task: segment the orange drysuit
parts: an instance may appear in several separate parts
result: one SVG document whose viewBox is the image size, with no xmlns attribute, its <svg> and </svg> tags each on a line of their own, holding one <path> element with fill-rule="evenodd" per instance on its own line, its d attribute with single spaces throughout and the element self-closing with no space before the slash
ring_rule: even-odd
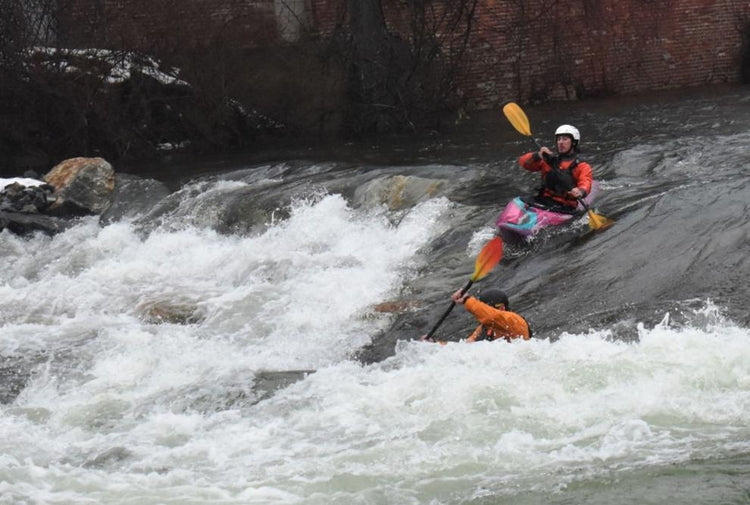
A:
<svg viewBox="0 0 750 505">
<path fill-rule="evenodd" d="M 554 169 L 551 163 L 539 157 L 538 152 L 529 152 L 519 157 L 519 165 L 526 170 L 534 172 L 541 171 L 543 186 L 540 196 L 549 198 L 559 203 L 575 208 L 579 202 L 566 192 L 576 187 L 583 190 L 586 194 L 590 193 L 593 179 L 592 167 L 587 163 L 579 160 L 573 156 L 562 156 L 555 158 L 561 177 L 556 174 L 555 179 L 562 180 L 572 177 L 571 184 L 553 184 L 549 175 Z M 572 172 L 568 171 L 573 164 Z M 560 186 L 567 186 L 571 186 L 566 188 Z"/>
<path fill-rule="evenodd" d="M 502 338 L 508 341 L 517 338 L 522 338 L 527 341 L 530 337 L 530 332 L 529 327 L 525 319 L 517 313 L 498 309 L 484 303 L 473 297 L 468 297 L 464 303 L 464 306 L 481 324 L 472 334 L 467 340 L 471 342 L 482 339 L 486 336 L 489 340 L 494 340 Z"/>
</svg>

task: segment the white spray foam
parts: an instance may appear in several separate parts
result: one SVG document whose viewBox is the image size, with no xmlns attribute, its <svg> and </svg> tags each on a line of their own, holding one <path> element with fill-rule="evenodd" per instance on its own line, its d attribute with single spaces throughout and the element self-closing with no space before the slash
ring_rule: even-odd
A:
<svg viewBox="0 0 750 505">
<path fill-rule="evenodd" d="M 549 490 L 585 476 L 609 471 L 686 461 L 696 452 L 702 455 L 748 450 L 745 417 L 750 408 L 748 330 L 712 316 L 708 303 L 706 327 L 670 328 L 668 320 L 652 329 L 641 328 L 639 343 L 610 342 L 608 332 L 561 336 L 559 341 L 433 345 L 416 342 L 400 342 L 395 357 L 367 367 L 347 360 L 346 353 L 387 324 L 368 307 L 397 294 L 402 278 L 410 274 L 420 246 L 441 230 L 438 219 L 448 204 L 438 199 L 418 207 L 394 228 L 383 215 L 355 213 L 335 194 L 316 201 L 298 203 L 288 219 L 256 237 L 225 237 L 208 230 L 156 231 L 143 240 L 125 223 L 103 228 L 85 222 L 53 240 L 33 238 L 39 250 L 28 257 L 12 256 L 24 279 L 5 273 L 2 296 L 16 312 L 5 313 L 1 344 L 6 354 L 48 348 L 64 351 L 76 343 L 74 359 L 40 368 L 20 397 L 0 417 L 4 434 L 0 479 L 11 483 L 7 496 L 20 500 L 124 503 L 128 500 L 155 503 L 189 495 L 195 503 L 274 501 L 312 504 L 326 499 L 429 503 L 443 499 L 448 488 L 457 496 L 501 493 L 514 487 Z M 210 408 L 237 383 L 252 385 L 254 369 L 318 368 L 315 372 L 257 404 Z M 194 303 L 205 319 L 190 325 L 149 323 L 136 309 L 141 303 L 160 301 Z M 476 235 L 473 247 L 480 247 L 486 237 Z M 208 410 L 196 407 L 208 396 Z M 288 309 L 306 303 L 300 312 Z"/>
</svg>

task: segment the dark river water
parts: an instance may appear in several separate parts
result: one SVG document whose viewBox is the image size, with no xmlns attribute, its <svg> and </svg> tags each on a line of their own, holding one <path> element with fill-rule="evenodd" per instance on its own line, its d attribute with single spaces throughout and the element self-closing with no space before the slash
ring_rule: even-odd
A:
<svg viewBox="0 0 750 505">
<path fill-rule="evenodd" d="M 539 176 L 519 169 L 516 158 L 533 147 L 497 111 L 474 114 L 452 132 L 312 148 L 167 162 L 151 167 L 118 167 L 118 199 L 102 220 L 87 217 L 56 237 L 0 235 L 0 354 L 1 504 L 257 504 L 512 504 L 749 503 L 750 495 L 750 88 L 721 87 L 645 96 L 525 107 L 535 138 L 548 146 L 559 123 L 573 123 L 582 132 L 581 157 L 591 164 L 602 189 L 593 207 L 616 224 L 603 232 L 590 231 L 585 217 L 566 227 L 544 231 L 528 243 L 506 244 L 501 262 L 475 289 L 496 285 L 509 293 L 512 306 L 532 323 L 535 338 L 528 342 L 467 344 L 459 341 L 474 329 L 474 320 L 458 306 L 437 332 L 445 347 L 419 342 L 473 272 L 476 255 L 495 232 L 495 220 L 511 197 L 534 193 Z"/>
</svg>

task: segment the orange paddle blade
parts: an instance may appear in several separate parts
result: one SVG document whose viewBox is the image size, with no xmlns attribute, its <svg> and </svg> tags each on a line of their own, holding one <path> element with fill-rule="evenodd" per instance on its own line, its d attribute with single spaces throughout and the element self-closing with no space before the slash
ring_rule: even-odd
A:
<svg viewBox="0 0 750 505">
<path fill-rule="evenodd" d="M 486 244 L 480 252 L 476 260 L 474 273 L 471 279 L 472 282 L 480 279 L 486 276 L 502 258 L 503 250 L 503 244 L 500 237 L 496 236 Z"/>
<path fill-rule="evenodd" d="M 530 123 L 524 111 L 514 102 L 508 102 L 503 108 L 503 112 L 508 120 L 518 132 L 525 136 L 531 136 Z"/>
</svg>

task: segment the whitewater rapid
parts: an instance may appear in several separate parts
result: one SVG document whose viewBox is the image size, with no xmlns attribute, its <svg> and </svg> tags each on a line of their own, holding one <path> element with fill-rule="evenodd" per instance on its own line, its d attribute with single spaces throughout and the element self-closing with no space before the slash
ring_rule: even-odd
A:
<svg viewBox="0 0 750 505">
<path fill-rule="evenodd" d="M 527 110 L 536 132 L 554 132 L 554 125 L 570 121 L 585 133 L 586 154 L 604 188 L 596 210 L 617 223 L 604 233 L 588 233 L 585 219 L 522 248 L 507 248 L 500 264 L 483 282 L 508 289 L 513 306 L 532 321 L 536 338 L 529 341 L 462 343 L 476 323 L 458 306 L 439 330 L 444 346 L 417 341 L 445 310 L 451 292 L 464 285 L 504 203 L 538 183 L 516 167 L 516 157 L 529 145 L 510 128 L 478 130 L 451 148 L 448 139 L 385 153 L 386 162 L 286 160 L 277 163 L 237 164 L 216 175 L 212 165 L 195 162 L 197 175 L 152 193 L 153 181 L 121 179 L 135 187 L 110 219 L 82 218 L 56 236 L 0 234 L 0 505 L 231 505 L 264 504 L 317 505 L 512 505 L 670 503 L 743 504 L 750 492 L 750 383 L 747 152 L 750 101 L 745 88 L 672 101 L 603 101 Z M 378 204 L 383 193 L 391 203 L 413 202 L 402 207 Z M 373 152 L 361 148 L 358 159 L 371 160 Z"/>
<path fill-rule="evenodd" d="M 455 205 L 444 199 L 430 200 L 403 216 L 396 225 L 384 212 L 354 210 L 336 194 L 298 201 L 287 219 L 254 236 L 219 235 L 209 228 L 168 223 L 146 235 L 128 221 L 101 227 L 92 217 L 53 238 L 37 236 L 27 241 L 6 233 L 0 234 L 4 263 L 0 293 L 3 308 L 0 344 L 5 364 L 28 376 L 18 396 L 1 408 L 0 503 L 168 503 L 300 503 L 461 503 L 489 496 L 501 502 L 523 491 L 557 493 L 576 482 L 607 478 L 613 473 L 685 463 L 693 458 L 725 457 L 750 451 L 746 414 L 750 409 L 750 350 L 747 330 L 729 322 L 709 299 L 694 316 L 695 325 L 671 327 L 668 314 L 655 326 L 640 325 L 638 342 L 619 342 L 606 330 L 526 342 L 432 345 L 412 340 L 400 341 L 392 358 L 364 366 L 350 355 L 388 326 L 390 316 L 372 309 L 378 302 L 401 297 L 404 284 L 426 262 L 421 248 L 447 228 Z M 149 319 L 144 308 L 161 302 L 190 307 L 195 322 L 181 324 Z M 289 384 L 261 397 L 255 388 L 263 373 L 303 370 Z M 465 261 L 469 266 L 484 239 L 483 231 L 466 246 Z"/>
</svg>

